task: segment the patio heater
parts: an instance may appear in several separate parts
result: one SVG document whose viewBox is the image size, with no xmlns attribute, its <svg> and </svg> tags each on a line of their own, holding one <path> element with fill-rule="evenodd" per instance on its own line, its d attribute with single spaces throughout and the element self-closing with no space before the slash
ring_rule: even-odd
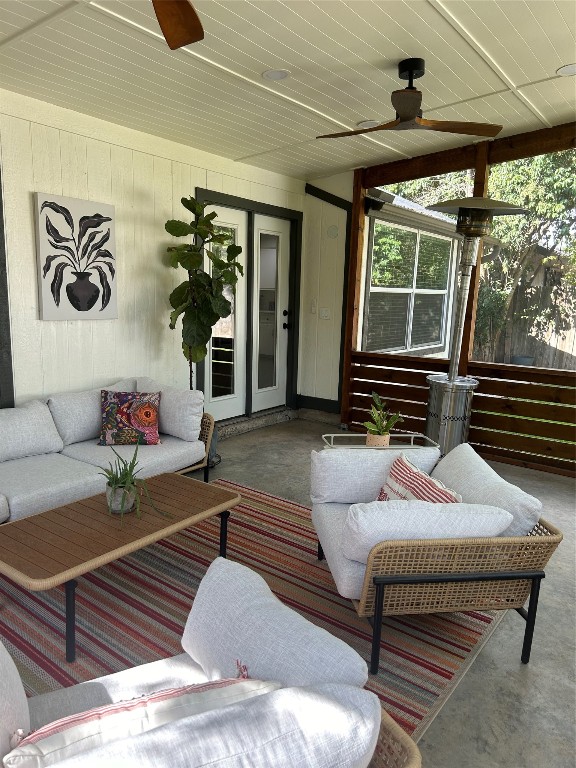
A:
<svg viewBox="0 0 576 768">
<path fill-rule="evenodd" d="M 432 210 L 458 215 L 456 229 L 457 233 L 463 235 L 459 266 L 460 281 L 457 286 L 456 305 L 450 350 L 449 374 L 434 374 L 426 377 L 430 387 L 427 411 L 426 435 L 439 444 L 442 456 L 467 439 L 469 428 L 473 393 L 479 382 L 471 377 L 457 376 L 472 269 L 476 264 L 481 238 L 490 234 L 493 216 L 525 214 L 527 210 L 511 204 L 482 197 L 471 197 L 446 201 L 427 207 Z"/>
</svg>

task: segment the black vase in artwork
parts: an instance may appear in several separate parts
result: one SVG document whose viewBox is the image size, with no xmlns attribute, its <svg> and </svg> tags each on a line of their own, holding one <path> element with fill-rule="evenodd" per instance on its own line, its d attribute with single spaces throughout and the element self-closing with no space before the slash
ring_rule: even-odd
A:
<svg viewBox="0 0 576 768">
<path fill-rule="evenodd" d="M 91 282 L 89 272 L 81 272 L 73 271 L 76 280 L 66 286 L 66 293 L 71 304 L 77 311 L 88 311 L 94 306 L 100 293 L 100 288 Z"/>
</svg>

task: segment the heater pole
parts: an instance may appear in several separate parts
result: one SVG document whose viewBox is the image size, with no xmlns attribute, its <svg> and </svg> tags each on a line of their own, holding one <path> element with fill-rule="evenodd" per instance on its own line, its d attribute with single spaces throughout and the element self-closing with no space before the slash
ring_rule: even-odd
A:
<svg viewBox="0 0 576 768">
<path fill-rule="evenodd" d="M 457 301 L 450 350 L 450 363 L 447 381 L 454 382 L 458 375 L 458 370 L 469 291 L 472 270 L 476 263 L 480 238 L 465 236 L 463 242 L 460 264 L 460 282 L 457 295 Z"/>
</svg>

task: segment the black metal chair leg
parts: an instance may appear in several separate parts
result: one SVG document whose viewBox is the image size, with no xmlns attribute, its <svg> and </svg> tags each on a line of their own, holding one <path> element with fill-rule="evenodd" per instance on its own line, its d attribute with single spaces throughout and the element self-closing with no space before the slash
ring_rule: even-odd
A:
<svg viewBox="0 0 576 768">
<path fill-rule="evenodd" d="M 324 560 L 324 553 L 321 545 L 319 541 L 318 543 L 318 560 Z"/>
<path fill-rule="evenodd" d="M 526 625 L 522 650 L 521 660 L 523 664 L 528 664 L 530 659 L 531 649 L 534 631 L 538 602 L 541 578 L 533 578 L 532 581 L 529 603 L 527 612 L 520 613 L 526 620 Z"/>
<path fill-rule="evenodd" d="M 208 463 L 204 468 L 203 478 L 205 483 L 208 483 L 209 481 L 209 473 L 210 467 Z"/>
<path fill-rule="evenodd" d="M 384 600 L 384 584 L 377 584 L 376 587 L 374 614 L 372 622 L 373 633 L 370 666 L 370 674 L 377 674 L 379 667 L 380 649 L 382 626 L 382 616 Z"/>
</svg>

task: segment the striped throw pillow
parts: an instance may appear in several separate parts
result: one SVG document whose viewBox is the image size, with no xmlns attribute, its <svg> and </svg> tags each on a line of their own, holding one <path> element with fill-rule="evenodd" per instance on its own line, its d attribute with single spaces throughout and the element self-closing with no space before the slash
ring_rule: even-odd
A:
<svg viewBox="0 0 576 768">
<path fill-rule="evenodd" d="M 406 500 L 418 500 L 439 503 L 462 502 L 462 497 L 454 491 L 450 490 L 440 482 L 432 478 L 414 466 L 403 452 L 392 464 L 388 476 L 377 497 L 377 501 Z"/>
</svg>

